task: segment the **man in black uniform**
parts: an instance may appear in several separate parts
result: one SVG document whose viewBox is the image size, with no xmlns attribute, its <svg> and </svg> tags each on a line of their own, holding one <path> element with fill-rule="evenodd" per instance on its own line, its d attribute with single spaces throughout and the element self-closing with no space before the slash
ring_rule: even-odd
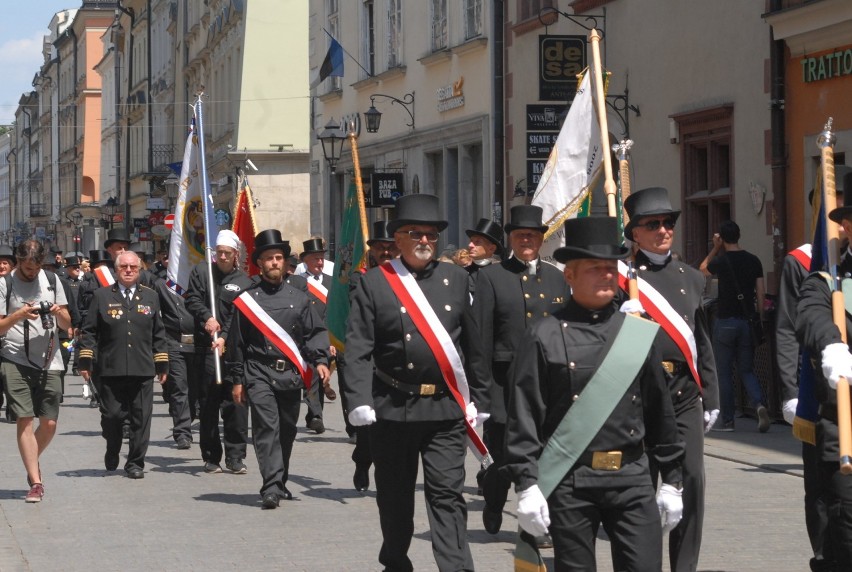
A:
<svg viewBox="0 0 852 572">
<path fill-rule="evenodd" d="M 824 552 L 822 561 L 812 563 L 812 570 L 849 570 L 852 565 L 852 479 L 840 472 L 836 384 L 852 382 L 852 356 L 846 343 L 842 342 L 839 330 L 833 321 L 831 296 L 825 276 L 814 273 L 805 279 L 801 287 L 796 317 L 797 337 L 821 368 L 816 366 L 815 394 L 819 404 L 819 417 L 816 423 L 816 459 L 819 480 L 814 489 L 820 492 L 827 509 L 826 541 L 821 548 L 831 548 L 829 555 Z M 836 223 L 840 223 L 847 236 L 852 236 L 852 200 L 847 198 L 852 182 L 852 175 L 848 174 L 844 176 L 844 205 L 829 212 L 829 218 Z M 847 249 L 837 272 L 838 277 L 848 277 L 852 272 L 852 258 Z M 845 310 L 846 330 L 852 332 L 851 309 L 847 303 Z"/>
<path fill-rule="evenodd" d="M 662 568 L 662 538 L 659 512 L 664 512 L 666 527 L 676 524 L 682 511 L 679 460 L 684 455 L 655 340 L 656 329 L 645 321 L 619 312 L 614 299 L 618 289 L 616 260 L 627 256 L 629 250 L 619 245 L 616 219 L 609 217 L 587 217 L 565 222 L 566 246 L 555 250 L 555 260 L 566 264 L 564 274 L 573 294 L 566 307 L 532 325 L 519 342 L 511 376 L 505 463 L 518 491 L 518 521 L 523 530 L 536 537 L 550 530 L 553 539 L 556 570 L 594 570 L 597 529 L 602 523 L 610 539 L 615 570 L 659 572 Z M 654 457 L 662 470 L 663 484 L 656 503 L 645 449 Z M 545 462 L 542 451 L 552 438 L 576 456 Z M 628 336 L 636 327 L 646 341 L 640 352 L 638 336 Z M 620 379 L 616 382 L 596 372 L 600 370 Z"/>
<path fill-rule="evenodd" d="M 91 271 L 84 274 L 78 287 L 77 294 L 77 303 L 81 316 L 82 323 L 86 322 L 90 302 L 95 290 L 101 287 L 113 285 L 109 282 L 109 277 L 114 277 L 114 271 L 112 267 L 113 261 L 109 253 L 104 250 L 91 250 L 89 259 Z M 98 407 L 99 379 L 99 370 L 96 366 L 98 357 L 96 353 L 92 358 L 95 363 L 90 380 L 84 382 L 83 397 L 90 399 L 89 407 L 94 408 Z M 88 297 L 84 303 L 84 291 Z M 78 371 L 79 369 L 79 357 L 78 359 Z M 99 267 L 103 270 L 98 271 Z"/>
<path fill-rule="evenodd" d="M 55 272 L 58 276 L 67 277 L 65 266 L 66 265 L 62 250 L 56 246 L 52 246 L 50 249 L 52 260 L 45 262 L 44 266 L 49 266 L 51 270 Z"/>
<path fill-rule="evenodd" d="M 235 404 L 232 398 L 232 387 L 226 376 L 220 385 L 216 383 L 213 351 L 207 351 L 199 391 L 200 410 L 199 425 L 199 440 L 205 472 L 213 474 L 222 473 L 223 440 L 226 466 L 232 473 L 243 474 L 248 471 L 243 461 L 246 456 L 248 425 L 248 413 L 246 408 Z M 186 307 L 207 334 L 206 342 L 208 347 L 212 340 L 212 335 L 222 330 L 221 324 L 229 324 L 233 313 L 233 300 L 252 285 L 252 279 L 240 269 L 239 261 L 241 244 L 236 234 L 229 230 L 221 230 L 217 236 L 215 251 L 215 263 L 212 268 L 214 295 L 217 302 L 215 319 L 211 310 L 207 262 L 200 263 L 191 270 L 186 300 Z M 221 414 L 224 434 L 219 433 L 219 420 Z"/>
<path fill-rule="evenodd" d="M 669 553 L 671 569 L 676 572 L 684 571 L 695 572 L 698 562 L 702 535 L 705 480 L 703 452 L 705 432 L 713 426 L 719 414 L 719 400 L 715 361 L 702 302 L 705 277 L 697 270 L 671 257 L 675 225 L 681 211 L 673 210 L 666 189 L 656 187 L 636 191 L 627 198 L 624 205 L 630 219 L 624 230 L 624 236 L 638 246 L 634 262 L 638 274 L 640 294 L 649 296 L 647 303 L 643 301 L 644 309 L 652 319 L 660 324 L 667 335 L 661 335 L 660 350 L 678 425 L 678 439 L 685 443 L 685 456 L 682 464 L 684 488 L 684 519 L 669 535 Z M 651 473 L 655 483 L 659 469 L 651 458 Z M 655 306 L 652 299 L 661 299 L 665 302 Z"/>
<path fill-rule="evenodd" d="M 72 365 L 72 375 L 79 375 L 78 366 L 79 352 L 77 346 L 79 339 L 79 328 L 82 324 L 83 315 L 79 310 L 78 297 L 79 299 L 79 288 L 82 282 L 83 274 L 81 267 L 82 260 L 79 256 L 73 255 L 66 258 L 66 269 L 68 277 L 68 283 L 71 289 L 74 301 L 73 306 L 79 316 L 79 325 L 75 329 Z M 73 308 L 69 304 L 69 312 Z"/>
<path fill-rule="evenodd" d="M 473 307 L 474 314 L 483 337 L 485 354 L 491 365 L 494 381 L 491 393 L 491 418 L 484 423 L 483 436 L 495 462 L 478 476 L 485 501 L 482 518 L 485 529 L 492 534 L 498 534 L 502 521 L 502 512 L 511 483 L 501 470 L 506 418 L 508 371 L 516 354 L 515 350 L 525 330 L 537 321 L 550 315 L 564 305 L 568 295 L 568 290 L 561 273 L 556 267 L 541 260 L 539 253 L 547 226 L 542 223 L 542 208 L 535 206 L 516 206 L 511 209 L 510 223 L 506 225 L 509 246 L 513 253 L 511 258 L 483 268 L 478 272 Z M 545 539 L 541 540 L 542 547 L 549 542 Z"/>
<path fill-rule="evenodd" d="M 472 294 L 475 294 L 475 280 L 479 270 L 488 265 L 500 262 L 503 252 L 504 231 L 501 225 L 485 218 L 481 218 L 474 229 L 469 229 L 465 231 L 469 239 L 468 250 L 472 263 L 464 268 L 471 275 Z"/>
<path fill-rule="evenodd" d="M 264 230 L 256 236 L 253 260 L 261 270 L 261 279 L 234 301 L 236 308 L 230 326 L 222 333 L 228 344 L 227 356 L 233 387 L 234 403 L 250 403 L 253 441 L 263 481 L 260 491 L 263 509 L 275 509 L 281 498 L 290 500 L 292 495 L 286 486 L 293 443 L 295 439 L 302 392 L 313 376 L 314 369 L 321 383 L 327 383 L 330 373 L 327 365 L 329 341 L 327 331 L 316 315 L 306 294 L 294 285 L 285 281 L 285 263 L 290 251 L 288 243 L 282 240 L 279 230 Z"/>
<path fill-rule="evenodd" d="M 104 460 L 105 468 L 109 471 L 117 469 L 122 439 L 122 424 L 126 410 L 129 414 L 131 434 L 125 472 L 130 479 L 144 479 L 144 461 L 149 442 L 153 404 L 153 378 L 155 374 L 160 384 L 165 383 L 169 369 L 168 346 L 160 313 L 159 301 L 155 292 L 139 283 L 140 262 L 136 253 L 126 252 L 118 255 L 115 266 L 118 277 L 116 285 L 95 290 L 86 320 L 83 326 L 79 368 L 84 379 L 88 381 L 93 371 L 92 354 L 97 349 L 103 435 L 107 444 Z"/>
<path fill-rule="evenodd" d="M 449 224 L 439 216 L 438 198 L 434 195 L 418 194 L 401 197 L 396 205 L 397 219 L 387 223 L 402 256 L 364 274 L 354 292 L 346 336 L 346 391 L 350 422 L 356 426 L 370 425 L 371 450 L 374 462 L 378 509 L 384 541 L 378 559 L 388 570 L 402 571 L 414 569 L 407 554 L 413 532 L 414 497 L 419 461 L 422 457 L 427 510 L 429 514 L 433 552 L 440 570 L 473 570 L 473 561 L 467 542 L 467 507 L 462 494 L 465 476 L 465 417 L 472 424 L 487 417 L 489 369 L 482 355 L 480 336 L 470 309 L 468 277 L 463 268 L 434 261 L 438 233 Z M 441 371 L 434 350 L 445 359 L 459 358 L 464 370 L 452 368 L 460 389 L 469 388 L 469 398 L 454 398 Z M 422 300 L 420 304 L 400 303 L 401 288 Z M 424 327 L 417 317 L 421 313 L 433 314 L 432 327 Z M 443 338 L 440 350 L 427 345 L 433 335 Z M 401 282 L 390 285 L 394 275 Z"/>
<path fill-rule="evenodd" d="M 326 322 L 327 298 L 333 278 L 323 272 L 326 250 L 323 240 L 319 238 L 313 238 L 303 242 L 303 250 L 299 257 L 306 268 L 302 275 L 306 279 L 309 297 L 314 308 L 323 324 Z M 322 415 L 325 396 L 332 400 L 336 399 L 336 395 L 333 389 L 329 386 L 325 388 L 315 379 L 306 395 L 307 412 L 305 418 L 306 426 L 318 434 L 323 433 L 325 429 Z M 337 352 L 332 345 L 329 349 L 332 356 Z"/>
</svg>

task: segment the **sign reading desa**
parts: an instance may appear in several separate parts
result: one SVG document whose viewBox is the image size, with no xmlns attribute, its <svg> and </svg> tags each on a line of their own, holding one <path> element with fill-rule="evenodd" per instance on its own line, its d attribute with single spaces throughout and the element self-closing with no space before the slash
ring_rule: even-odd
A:
<svg viewBox="0 0 852 572">
<path fill-rule="evenodd" d="M 573 99 L 578 83 L 576 75 L 586 67 L 586 38 L 582 36 L 560 35 L 539 35 L 540 48 L 539 99 L 543 101 L 569 101 Z"/>
</svg>

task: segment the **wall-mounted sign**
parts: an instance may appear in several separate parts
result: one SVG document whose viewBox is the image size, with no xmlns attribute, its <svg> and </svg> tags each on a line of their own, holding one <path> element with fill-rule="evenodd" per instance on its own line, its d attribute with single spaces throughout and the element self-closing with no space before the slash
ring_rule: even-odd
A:
<svg viewBox="0 0 852 572">
<path fill-rule="evenodd" d="M 464 106 L 465 102 L 463 90 L 464 77 L 462 75 L 459 80 L 450 85 L 444 86 L 436 90 L 437 100 L 437 111 L 443 112 Z"/>
<path fill-rule="evenodd" d="M 529 131 L 558 131 L 560 117 L 567 107 L 567 105 L 556 104 L 548 105 L 533 105 L 527 105 L 526 118 L 526 129 Z"/>
<path fill-rule="evenodd" d="M 163 197 L 152 197 L 147 199 L 146 204 L 146 208 L 149 210 L 166 210 L 166 199 Z"/>
<path fill-rule="evenodd" d="M 836 50 L 831 53 L 815 57 L 808 57 L 802 58 L 802 74 L 803 82 L 806 83 L 848 75 L 852 75 L 852 49 Z"/>
<path fill-rule="evenodd" d="M 148 228 L 149 222 L 147 218 L 135 218 L 135 216 L 132 220 L 132 224 L 133 228 Z"/>
<path fill-rule="evenodd" d="M 220 227 L 227 226 L 230 222 L 231 219 L 230 214 L 227 210 L 220 208 L 215 210 L 214 215 L 216 220 L 216 224 Z"/>
<path fill-rule="evenodd" d="M 535 132 L 527 132 L 527 159 L 548 159 L 552 148 L 555 144 L 558 137 L 558 132 L 547 133 Z"/>
<path fill-rule="evenodd" d="M 539 58 L 540 62 L 539 77 L 539 99 L 543 101 L 571 101 L 575 95 L 578 83 L 576 75 L 586 67 L 586 36 L 556 35 L 541 35 L 539 39 Z"/>
<path fill-rule="evenodd" d="M 404 177 L 403 173 L 388 173 L 374 172 L 371 176 L 371 191 L 369 199 L 369 207 L 390 207 L 394 206 L 396 202 L 404 193 Z"/>
</svg>

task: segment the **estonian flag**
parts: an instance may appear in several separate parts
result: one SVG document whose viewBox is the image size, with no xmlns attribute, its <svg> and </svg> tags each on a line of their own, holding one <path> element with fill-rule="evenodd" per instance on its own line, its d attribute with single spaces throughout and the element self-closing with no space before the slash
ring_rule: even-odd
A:
<svg viewBox="0 0 852 572">
<path fill-rule="evenodd" d="M 331 42 L 327 53 L 317 73 L 312 80 L 310 86 L 311 90 L 316 87 L 329 76 L 344 77 L 344 63 L 342 46 L 332 37 Z"/>
</svg>

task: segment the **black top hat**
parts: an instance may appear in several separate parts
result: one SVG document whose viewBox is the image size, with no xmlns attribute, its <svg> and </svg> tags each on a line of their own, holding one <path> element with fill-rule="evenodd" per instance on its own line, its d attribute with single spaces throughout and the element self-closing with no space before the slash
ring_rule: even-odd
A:
<svg viewBox="0 0 852 572">
<path fill-rule="evenodd" d="M 92 267 L 95 267 L 97 264 L 106 262 L 107 263 L 112 262 L 112 258 L 108 251 L 102 250 L 91 250 L 89 256 L 90 263 Z"/>
<path fill-rule="evenodd" d="M 852 214 L 852 171 L 844 173 L 842 180 L 842 187 L 835 189 L 843 192 L 843 206 L 839 206 L 831 211 L 828 216 L 833 221 L 839 223 L 841 222 L 843 218 Z M 849 189 L 849 192 L 844 192 L 845 189 Z"/>
<path fill-rule="evenodd" d="M 0 258 L 5 258 L 10 260 L 14 263 L 16 259 L 15 255 L 11 246 L 3 244 L 5 245 L 0 245 Z"/>
<path fill-rule="evenodd" d="M 624 235 L 627 239 L 632 240 L 632 232 L 635 227 L 637 221 L 643 217 L 667 214 L 671 215 L 673 220 L 676 222 L 681 212 L 672 208 L 667 190 L 660 187 L 652 187 L 637 191 L 628 196 L 624 203 L 624 207 L 630 220 L 624 230 Z"/>
<path fill-rule="evenodd" d="M 467 237 L 471 238 L 475 235 L 481 236 L 494 243 L 497 247 L 496 254 L 502 254 L 503 250 L 503 242 L 504 232 L 502 226 L 485 218 L 481 218 L 474 229 L 470 229 L 466 230 Z"/>
<path fill-rule="evenodd" d="M 320 238 L 308 239 L 310 240 L 303 241 L 303 250 L 300 255 L 301 260 L 305 255 L 317 253 L 325 253 L 327 250 L 322 239 Z"/>
<path fill-rule="evenodd" d="M 260 255 L 263 251 L 271 249 L 280 249 L 284 251 L 284 257 L 287 258 L 290 254 L 290 249 L 289 242 L 282 239 L 280 231 L 276 229 L 270 229 L 259 232 L 255 238 L 255 247 L 252 256 L 252 261 L 257 264 Z"/>
<path fill-rule="evenodd" d="M 63 250 L 55 246 L 51 246 L 50 250 L 51 254 L 55 254 L 54 255 L 63 253 Z"/>
<path fill-rule="evenodd" d="M 519 205 L 511 208 L 510 213 L 510 222 L 505 225 L 505 231 L 508 236 L 513 230 L 522 229 L 530 229 L 537 230 L 543 233 L 547 231 L 548 227 L 542 223 L 543 212 L 541 207 L 530 205 Z"/>
<path fill-rule="evenodd" d="M 66 258 L 66 267 L 76 267 L 80 266 L 82 261 L 80 257 L 78 256 L 70 256 Z"/>
<path fill-rule="evenodd" d="M 393 234 L 401 227 L 407 225 L 429 225 L 436 226 L 439 232 L 443 230 L 448 226 L 448 222 L 441 219 L 438 196 L 433 195 L 419 194 L 401 196 L 396 203 L 397 219 L 387 222 L 387 232 Z"/>
<path fill-rule="evenodd" d="M 625 258 L 629 253 L 629 249 L 621 244 L 621 238 L 618 233 L 618 226 L 616 217 L 608 217 L 595 216 L 570 219 L 564 222 L 565 246 L 558 248 L 554 253 L 554 258 L 562 264 L 575 259 L 600 259 L 611 260 Z"/>
<path fill-rule="evenodd" d="M 394 242 L 393 234 L 388 232 L 388 221 L 379 220 L 374 222 L 372 226 L 372 231 L 370 238 L 367 242 L 367 246 L 372 246 L 373 243 L 378 242 Z"/>
<path fill-rule="evenodd" d="M 113 242 L 125 242 L 129 245 L 131 241 L 126 229 L 121 228 L 119 229 L 112 229 L 108 231 L 107 238 L 104 243 L 104 248 L 108 248 Z"/>
</svg>

